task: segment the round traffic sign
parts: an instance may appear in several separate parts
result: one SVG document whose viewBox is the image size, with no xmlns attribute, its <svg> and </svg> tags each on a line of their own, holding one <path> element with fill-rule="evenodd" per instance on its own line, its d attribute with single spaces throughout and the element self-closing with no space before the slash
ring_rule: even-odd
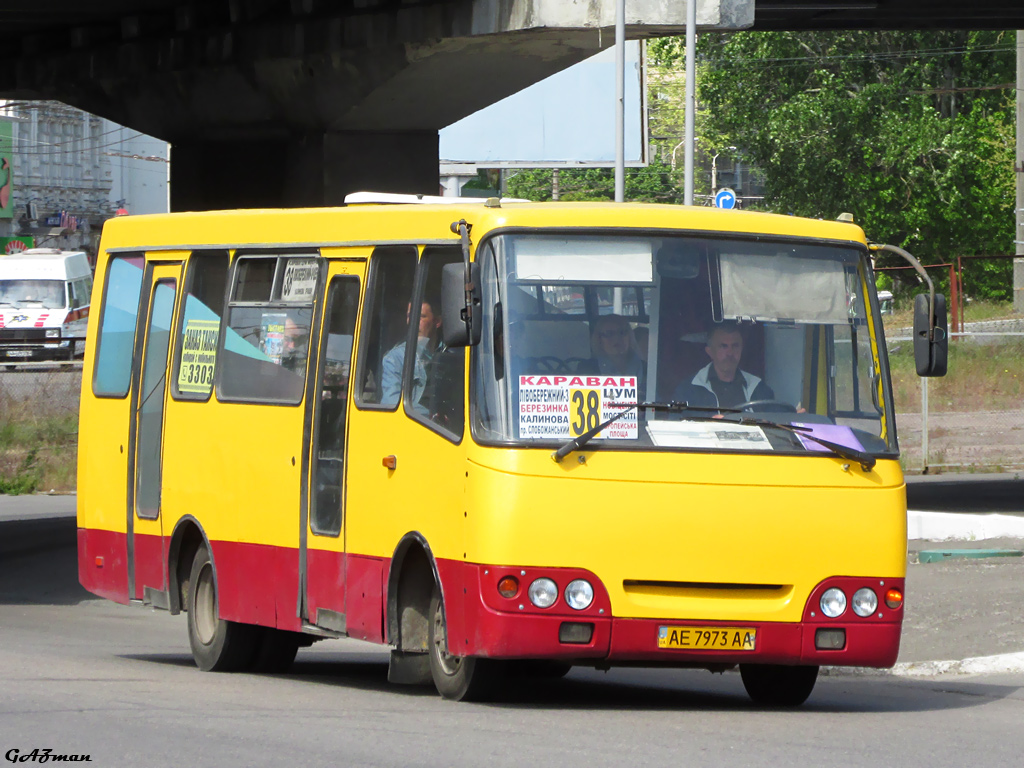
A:
<svg viewBox="0 0 1024 768">
<path fill-rule="evenodd" d="M 735 208 L 737 200 L 735 192 L 729 188 L 722 188 L 717 191 L 714 198 L 715 207 L 723 209 L 731 209 Z"/>
</svg>

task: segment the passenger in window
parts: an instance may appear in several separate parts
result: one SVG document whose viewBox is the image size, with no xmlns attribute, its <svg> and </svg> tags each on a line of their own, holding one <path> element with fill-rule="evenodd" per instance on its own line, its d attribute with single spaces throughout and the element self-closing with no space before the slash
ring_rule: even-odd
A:
<svg viewBox="0 0 1024 768">
<path fill-rule="evenodd" d="M 624 316 L 613 314 L 601 316 L 594 321 L 591 334 L 591 343 L 592 359 L 580 365 L 578 371 L 582 373 L 597 373 L 622 376 L 629 375 L 638 377 L 642 390 L 646 367 L 640 352 L 640 349 L 629 321 Z"/>
<path fill-rule="evenodd" d="M 427 300 L 422 303 L 419 318 L 418 338 L 413 371 L 413 387 L 410 395 L 412 407 L 418 412 L 428 416 L 428 406 L 422 400 L 427 381 L 428 364 L 444 347 L 439 342 L 440 338 L 441 318 L 433 301 Z M 381 405 L 395 405 L 400 397 L 406 342 L 402 340 L 384 355 L 381 368 Z M 408 312 L 412 313 L 410 304 Z"/>
<path fill-rule="evenodd" d="M 681 383 L 674 392 L 673 400 L 686 403 L 691 406 L 714 408 L 733 408 L 750 401 L 775 400 L 775 395 L 771 388 L 757 376 L 741 370 L 739 366 L 743 351 L 743 338 L 738 324 L 727 322 L 715 326 L 709 335 L 705 351 L 712 361 L 695 374 L 691 381 Z"/>
</svg>

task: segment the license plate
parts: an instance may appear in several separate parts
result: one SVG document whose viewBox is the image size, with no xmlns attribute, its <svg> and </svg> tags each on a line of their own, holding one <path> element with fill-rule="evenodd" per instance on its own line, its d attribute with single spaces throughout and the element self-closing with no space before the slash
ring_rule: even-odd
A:
<svg viewBox="0 0 1024 768">
<path fill-rule="evenodd" d="M 711 627 L 689 626 L 660 626 L 658 637 L 658 647 L 668 649 L 713 650 L 730 651 L 754 651 L 756 644 L 756 629 L 747 627 Z"/>
<path fill-rule="evenodd" d="M 32 351 L 27 349 L 10 349 L 5 351 L 8 357 L 29 357 L 32 355 Z"/>
</svg>

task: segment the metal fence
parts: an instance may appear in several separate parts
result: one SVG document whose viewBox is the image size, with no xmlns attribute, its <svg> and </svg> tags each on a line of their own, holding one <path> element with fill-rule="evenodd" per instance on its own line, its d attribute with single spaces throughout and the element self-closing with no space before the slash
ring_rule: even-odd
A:
<svg viewBox="0 0 1024 768">
<path fill-rule="evenodd" d="M 939 471 L 944 469 L 985 472 L 1024 468 L 1024 319 L 967 323 L 964 333 L 951 333 L 949 368 L 946 378 L 917 379 L 912 368 L 912 340 L 909 333 L 894 333 L 888 344 L 897 404 L 897 424 L 904 467 L 909 472 Z"/>
</svg>

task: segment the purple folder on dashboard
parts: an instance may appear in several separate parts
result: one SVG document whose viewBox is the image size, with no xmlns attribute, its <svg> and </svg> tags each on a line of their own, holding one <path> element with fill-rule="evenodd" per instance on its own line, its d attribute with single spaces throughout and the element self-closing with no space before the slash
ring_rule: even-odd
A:
<svg viewBox="0 0 1024 768">
<path fill-rule="evenodd" d="M 815 423 L 806 423 L 792 422 L 793 427 L 803 428 L 809 434 L 838 445 L 863 451 L 864 449 L 849 426 Z M 810 439 L 798 433 L 799 440 L 808 450 L 825 452 L 829 449 Z"/>
</svg>

